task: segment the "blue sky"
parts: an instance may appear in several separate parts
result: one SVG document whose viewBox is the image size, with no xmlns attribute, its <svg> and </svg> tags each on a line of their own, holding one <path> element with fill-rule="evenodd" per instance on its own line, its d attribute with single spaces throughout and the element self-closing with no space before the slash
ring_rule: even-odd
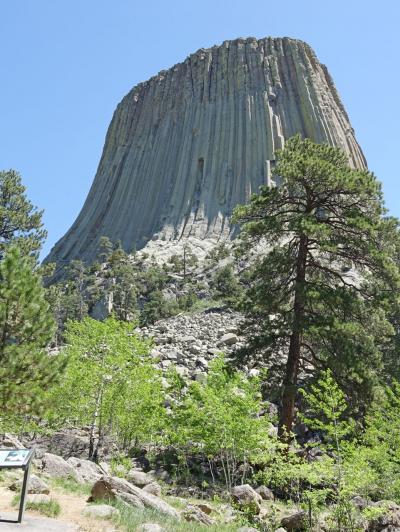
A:
<svg viewBox="0 0 400 532">
<path fill-rule="evenodd" d="M 387 206 L 392 214 L 400 217 L 400 197 L 398 183 L 400 140 L 400 114 L 398 88 L 400 84 L 399 51 L 400 2 L 396 0 L 317 0 L 287 0 L 283 2 L 262 0 L 204 0 L 197 2 L 173 0 L 1 0 L 0 8 L 0 169 L 13 168 L 21 172 L 31 200 L 45 211 L 44 220 L 49 234 L 43 256 L 70 226 L 81 208 L 94 176 L 101 153 L 107 128 L 117 103 L 135 84 L 180 61 L 195 50 L 239 37 L 289 36 L 307 41 L 330 71 L 347 110 L 370 167 L 383 183 Z"/>
</svg>

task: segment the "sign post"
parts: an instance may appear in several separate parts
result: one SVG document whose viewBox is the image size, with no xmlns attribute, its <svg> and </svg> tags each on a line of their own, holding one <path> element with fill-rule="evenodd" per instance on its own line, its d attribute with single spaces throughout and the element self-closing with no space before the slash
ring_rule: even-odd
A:
<svg viewBox="0 0 400 532">
<path fill-rule="evenodd" d="M 18 519 L 15 521 L 0 519 L 0 522 L 8 522 L 21 523 L 23 518 L 25 507 L 26 496 L 28 485 L 31 461 L 34 454 L 34 449 L 19 449 L 11 448 L 9 449 L 0 449 L 0 469 L 12 469 L 21 468 L 24 472 L 18 515 Z"/>
</svg>

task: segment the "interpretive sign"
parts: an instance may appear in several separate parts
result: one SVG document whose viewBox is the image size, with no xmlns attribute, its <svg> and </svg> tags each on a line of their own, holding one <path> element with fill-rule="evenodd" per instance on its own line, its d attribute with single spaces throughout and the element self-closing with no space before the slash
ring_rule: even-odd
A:
<svg viewBox="0 0 400 532">
<path fill-rule="evenodd" d="M 0 449 L 0 469 L 11 468 L 21 468 L 24 472 L 18 516 L 18 520 L 13 521 L 0 518 L 0 522 L 14 522 L 21 523 L 22 521 L 25 508 L 26 493 L 29 479 L 30 464 L 34 453 L 34 449 L 20 449 L 10 448 L 8 449 Z"/>
</svg>

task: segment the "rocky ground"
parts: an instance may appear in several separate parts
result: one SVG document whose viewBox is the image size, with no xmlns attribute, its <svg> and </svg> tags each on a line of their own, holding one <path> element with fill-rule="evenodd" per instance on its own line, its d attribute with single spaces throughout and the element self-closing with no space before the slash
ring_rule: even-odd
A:
<svg viewBox="0 0 400 532">
<path fill-rule="evenodd" d="M 164 370 L 173 365 L 181 376 L 200 380 L 207 371 L 210 361 L 222 352 L 228 357 L 237 349 L 244 345 L 244 340 L 239 333 L 239 326 L 243 317 L 238 313 L 229 309 L 221 308 L 213 308 L 205 311 L 179 315 L 175 317 L 161 320 L 153 325 L 138 330 L 144 337 L 153 339 L 154 345 L 151 354 L 158 362 L 159 367 Z"/>
<path fill-rule="evenodd" d="M 118 532 L 194 532 L 198 531 L 253 532 L 259 530 L 277 532 L 300 531 L 304 530 L 327 531 L 335 530 L 329 523 L 329 511 L 322 512 L 316 523 L 309 527 L 304 509 L 278 499 L 273 491 L 266 486 L 236 485 L 224 500 L 196 499 L 189 495 L 182 497 L 172 496 L 170 487 L 162 481 L 156 471 L 144 471 L 136 461 L 132 460 L 130 469 L 119 470 L 110 466 L 108 460 L 97 464 L 81 457 L 71 456 L 64 450 L 65 459 L 61 456 L 45 451 L 43 442 L 37 449 L 28 489 L 26 518 L 23 526 L 11 523 L 1 524 L 1 530 L 20 530 L 50 532 Z M 370 502 L 357 495 L 352 501 L 355 511 L 370 509 L 370 521 L 365 520 L 353 530 L 371 532 L 394 532 L 400 529 L 400 506 L 390 501 Z M 2 471 L 0 478 L 0 519 L 15 519 L 17 503 L 14 499 L 21 489 L 22 475 L 18 470 Z M 0 443 L 0 447 L 23 446 L 14 437 L 6 435 Z M 59 513 L 53 518 L 43 518 L 55 504 L 59 506 Z M 245 524 L 245 516 L 250 506 L 253 525 Z"/>
</svg>

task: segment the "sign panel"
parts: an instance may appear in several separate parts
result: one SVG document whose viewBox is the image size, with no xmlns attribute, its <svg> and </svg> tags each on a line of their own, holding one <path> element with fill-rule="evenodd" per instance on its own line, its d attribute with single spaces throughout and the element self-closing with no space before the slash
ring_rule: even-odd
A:
<svg viewBox="0 0 400 532">
<path fill-rule="evenodd" d="M 26 464 L 30 457 L 30 449 L 11 449 L 9 450 L 0 450 L 0 467 L 21 467 Z"/>
<path fill-rule="evenodd" d="M 24 472 L 18 516 L 16 521 L 9 520 L 0 518 L 0 522 L 9 522 L 20 523 L 22 522 L 25 506 L 26 495 L 30 471 L 30 463 L 34 453 L 34 449 L 22 449 L 14 448 L 4 449 L 0 449 L 0 468 L 21 468 Z"/>
</svg>

